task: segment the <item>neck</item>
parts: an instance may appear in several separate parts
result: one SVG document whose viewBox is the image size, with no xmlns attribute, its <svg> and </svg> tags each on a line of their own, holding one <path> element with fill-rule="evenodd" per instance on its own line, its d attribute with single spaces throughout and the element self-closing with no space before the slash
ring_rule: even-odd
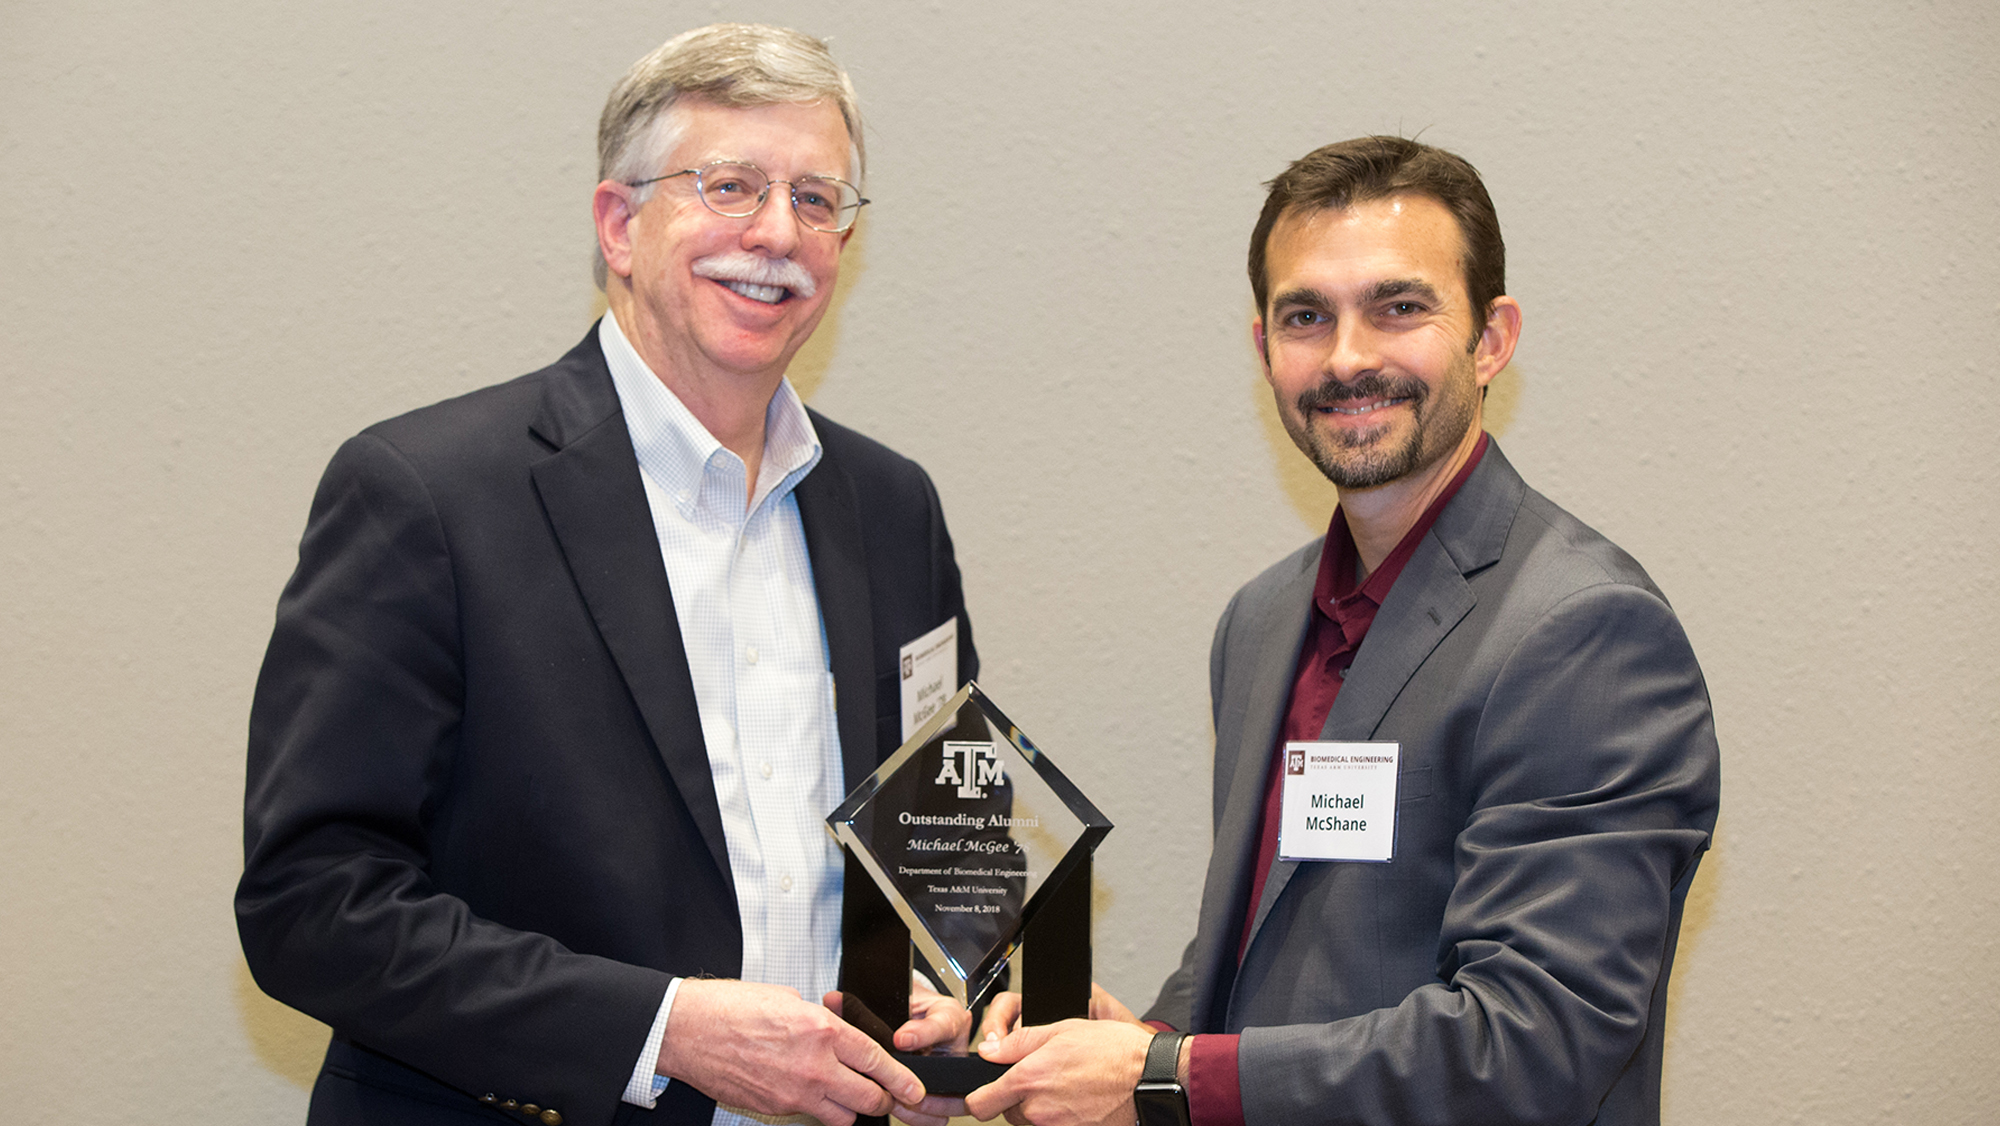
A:
<svg viewBox="0 0 2000 1126">
<path fill-rule="evenodd" d="M 1365 579 L 1390 555 L 1417 521 L 1455 477 L 1477 447 L 1483 428 L 1476 415 L 1473 425 L 1447 455 L 1405 477 L 1368 489 L 1338 489 L 1339 503 L 1360 559 L 1359 577 Z"/>
<path fill-rule="evenodd" d="M 721 445 L 741 458 L 746 470 L 746 499 L 754 494 L 765 443 L 766 412 L 784 374 L 782 368 L 769 372 L 745 373 L 723 370 L 702 361 L 701 355 L 683 341 L 663 332 L 658 324 L 643 315 L 628 286 L 614 284 L 607 288 L 607 304 L 635 351 L 657 377 Z"/>
</svg>

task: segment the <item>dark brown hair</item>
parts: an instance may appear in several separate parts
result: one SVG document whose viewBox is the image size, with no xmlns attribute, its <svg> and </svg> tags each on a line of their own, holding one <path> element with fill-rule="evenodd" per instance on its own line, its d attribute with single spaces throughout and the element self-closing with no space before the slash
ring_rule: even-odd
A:
<svg viewBox="0 0 2000 1126">
<path fill-rule="evenodd" d="M 1270 190 L 1250 241 L 1248 271 L 1260 316 L 1267 311 L 1266 247 L 1272 230 L 1279 218 L 1289 210 L 1345 209 L 1361 203 L 1401 194 L 1428 196 L 1447 208 L 1457 220 L 1462 242 L 1461 261 L 1467 293 L 1473 307 L 1475 333 L 1481 327 L 1494 299 L 1505 293 L 1505 250 L 1493 204 L 1475 168 L 1461 157 L 1438 148 L 1394 136 L 1368 136 L 1324 146 L 1301 158 L 1265 186 Z"/>
</svg>

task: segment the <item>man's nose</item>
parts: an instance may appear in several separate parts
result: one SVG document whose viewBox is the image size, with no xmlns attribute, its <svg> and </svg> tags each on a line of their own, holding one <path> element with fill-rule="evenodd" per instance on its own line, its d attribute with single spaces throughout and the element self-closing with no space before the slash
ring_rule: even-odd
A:
<svg viewBox="0 0 2000 1126">
<path fill-rule="evenodd" d="M 1343 316 L 1335 323 L 1325 365 L 1327 372 L 1342 382 L 1350 381 L 1358 376 L 1380 370 L 1380 333 L 1362 317 Z"/>
<path fill-rule="evenodd" d="M 761 252 L 771 257 L 789 257 L 796 248 L 801 236 L 801 225 L 794 208 L 789 183 L 774 181 L 769 185 L 765 201 L 749 219 L 741 241 L 745 249 Z"/>
</svg>

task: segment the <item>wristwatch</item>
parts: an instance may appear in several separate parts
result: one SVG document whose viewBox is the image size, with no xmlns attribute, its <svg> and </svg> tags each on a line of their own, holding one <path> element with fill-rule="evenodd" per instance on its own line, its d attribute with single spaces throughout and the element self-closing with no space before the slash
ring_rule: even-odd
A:
<svg viewBox="0 0 2000 1126">
<path fill-rule="evenodd" d="M 1186 1033 L 1163 1031 L 1156 1034 L 1150 1043 L 1134 1097 L 1138 1126 L 1191 1126 L 1187 1093 L 1176 1077 L 1181 1044 L 1188 1037 Z"/>
</svg>

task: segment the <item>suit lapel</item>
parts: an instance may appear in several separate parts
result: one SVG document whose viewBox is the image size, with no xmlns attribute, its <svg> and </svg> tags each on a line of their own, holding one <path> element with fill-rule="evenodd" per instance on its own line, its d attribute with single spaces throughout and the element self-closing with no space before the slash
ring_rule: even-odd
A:
<svg viewBox="0 0 2000 1126">
<path fill-rule="evenodd" d="M 1325 741 L 1365 741 L 1373 738 L 1387 712 L 1433 651 L 1477 604 L 1466 576 L 1498 560 L 1525 486 L 1493 441 L 1484 456 L 1409 559 L 1371 625 L 1319 737 Z M 1300 865 L 1297 861 L 1277 860 L 1265 885 L 1252 927 L 1252 942 L 1274 903 Z M 1271 714 L 1280 719 L 1289 697 L 1281 697 Z M 1310 586 L 1295 602 L 1303 609 L 1310 606 Z M 1290 647 L 1296 661 L 1297 642 Z"/>
<path fill-rule="evenodd" d="M 1204 971 L 1209 981 L 1196 981 L 1194 1028 L 1211 1028 L 1208 1005 L 1225 1006 L 1235 975 L 1241 928 L 1259 843 L 1264 794 L 1277 736 L 1281 730 L 1310 613 L 1312 592 L 1319 564 L 1319 553 L 1305 555 L 1300 570 L 1275 597 L 1266 600 L 1260 621 L 1247 624 L 1247 636 L 1265 638 L 1248 692 L 1242 729 L 1233 741 L 1235 758 L 1226 803 L 1217 827 L 1209 881 L 1225 881 L 1231 892 L 1219 900 L 1221 915 L 1211 923 L 1219 929 L 1211 946 L 1214 958 Z M 1260 924 L 1272 894 L 1267 890 L 1257 910 Z"/>
<path fill-rule="evenodd" d="M 878 764 L 873 667 L 873 615 L 857 500 L 844 470 L 829 452 L 795 487 L 835 684 L 836 715 L 846 784 L 842 792 L 855 788 Z"/>
<path fill-rule="evenodd" d="M 645 722 L 652 739 L 724 878 L 731 873 L 717 798 L 698 718 L 698 707 L 659 544 L 628 431 L 594 331 L 547 374 L 542 413 L 531 429 L 555 451 L 529 467 L 535 488 L 582 597 Z"/>
</svg>

